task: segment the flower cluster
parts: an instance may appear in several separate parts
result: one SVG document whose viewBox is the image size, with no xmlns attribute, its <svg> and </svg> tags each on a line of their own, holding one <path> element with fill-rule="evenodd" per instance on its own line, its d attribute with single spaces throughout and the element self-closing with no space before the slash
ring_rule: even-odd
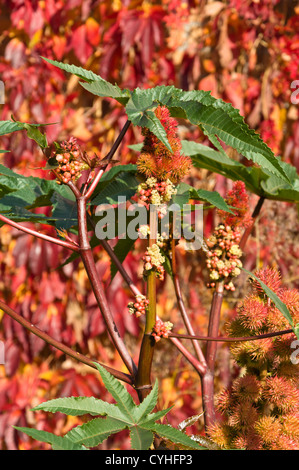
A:
<svg viewBox="0 0 299 470">
<path fill-rule="evenodd" d="M 249 212 L 249 197 L 246 191 L 246 187 L 243 181 L 234 181 L 232 190 L 228 191 L 226 199 L 226 203 L 237 210 L 231 209 L 234 213 L 232 214 L 224 211 L 218 210 L 219 215 L 223 221 L 224 224 L 234 227 L 245 228 L 249 226 L 252 222 L 252 218 Z"/>
<path fill-rule="evenodd" d="M 148 308 L 149 302 L 149 301 L 145 296 L 141 295 L 137 295 L 136 298 L 135 302 L 130 302 L 128 305 L 129 313 L 136 316 L 137 318 L 140 316 L 145 314 Z"/>
<path fill-rule="evenodd" d="M 154 243 L 152 246 L 148 247 L 148 248 L 143 257 L 144 265 L 144 270 L 145 276 L 149 271 L 154 270 L 159 280 L 163 280 L 164 278 L 164 274 L 165 270 L 163 264 L 165 261 L 165 257 L 163 256 L 157 243 Z"/>
<path fill-rule="evenodd" d="M 85 169 L 88 169 L 88 165 L 82 159 L 80 148 L 75 138 L 71 137 L 68 141 L 65 141 L 61 143 L 59 148 L 56 149 L 55 158 L 58 165 L 56 172 L 60 177 L 62 182 L 66 184 L 71 181 L 75 181 L 81 176 L 81 172 Z"/>
<path fill-rule="evenodd" d="M 209 429 L 209 436 L 223 448 L 238 448 L 250 450 L 299 450 L 299 375 L 298 366 L 290 360 L 292 350 L 291 346 L 296 336 L 292 333 L 285 335 L 266 338 L 261 340 L 237 342 L 231 346 L 231 352 L 242 371 L 242 376 L 234 380 L 231 388 L 221 392 L 217 398 L 217 410 L 224 415 L 223 419 Z M 227 328 L 228 334 L 232 336 L 253 336 L 289 328 L 289 324 L 283 315 L 265 295 L 255 280 L 252 284 L 252 292 L 237 306 L 237 315 Z M 285 288 L 282 284 L 280 274 L 276 269 L 267 267 L 255 272 L 256 276 L 270 288 L 274 289 L 275 293 L 286 304 L 295 325 L 299 322 L 299 290 Z"/>
<path fill-rule="evenodd" d="M 231 226 L 225 226 L 221 224 L 215 228 L 212 236 L 206 241 L 209 248 L 207 255 L 207 266 L 210 272 L 210 278 L 212 282 L 208 284 L 208 287 L 215 287 L 215 281 L 219 282 L 224 281 L 224 287 L 228 290 L 234 291 L 235 289 L 231 279 L 239 275 L 241 272 L 240 268 L 242 265 L 240 258 L 242 255 L 242 251 L 239 246 L 241 235 L 237 229 L 233 230 Z"/>
<path fill-rule="evenodd" d="M 170 322 L 163 322 L 162 320 L 158 319 L 156 322 L 152 332 L 152 335 L 157 343 L 162 338 L 168 338 L 170 332 L 173 326 L 174 325 Z"/>
<path fill-rule="evenodd" d="M 172 196 L 172 195 L 176 194 L 176 190 L 174 184 L 168 179 L 165 181 L 159 181 L 154 177 L 149 177 L 146 181 L 138 186 L 138 193 L 140 200 L 147 204 L 161 205 L 170 201 Z"/>
<path fill-rule="evenodd" d="M 139 173 L 144 175 L 146 178 L 153 177 L 160 181 L 165 181 L 169 180 L 173 183 L 176 184 L 187 174 L 191 167 L 192 162 L 189 156 L 182 155 L 181 150 L 181 143 L 178 137 L 177 126 L 177 121 L 171 117 L 168 109 L 164 106 L 158 106 L 155 111 L 155 115 L 160 121 L 165 130 L 172 152 L 148 129 L 143 129 L 142 132 L 145 137 L 143 147 L 140 155 L 137 161 L 137 166 Z"/>
</svg>

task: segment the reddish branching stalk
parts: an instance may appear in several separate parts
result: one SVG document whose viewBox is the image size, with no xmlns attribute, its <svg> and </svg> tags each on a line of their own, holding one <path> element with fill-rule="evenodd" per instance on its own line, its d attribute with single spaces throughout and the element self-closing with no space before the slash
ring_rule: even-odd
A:
<svg viewBox="0 0 299 470">
<path fill-rule="evenodd" d="M 293 329 L 283 330 L 254 336 L 232 337 L 219 336 L 215 337 L 195 335 L 177 334 L 173 332 L 169 333 L 169 338 L 185 339 L 206 341 L 209 342 L 225 342 L 229 343 L 238 342 L 243 342 L 259 340 L 288 334 L 293 333 Z"/>
<path fill-rule="evenodd" d="M 172 242 L 172 270 L 174 286 L 179 309 L 184 323 L 187 331 L 189 333 L 190 337 L 195 335 L 193 327 L 191 323 L 187 312 L 185 306 L 182 296 L 180 284 L 178 275 L 177 270 L 176 253 L 175 246 L 175 240 L 173 237 Z M 196 368 L 200 373 L 201 375 L 205 373 L 206 369 L 206 361 L 203 353 L 199 344 L 197 340 L 192 341 L 192 342 L 196 356 L 197 356 L 199 363 Z"/>
<path fill-rule="evenodd" d="M 215 420 L 214 393 L 214 382 L 215 362 L 217 350 L 217 342 L 208 342 L 206 352 L 206 357 L 207 369 L 202 377 L 203 408 L 204 410 L 205 426 L 207 427 L 213 424 Z M 209 320 L 208 333 L 208 337 L 214 337 L 218 336 L 218 333 L 220 321 L 221 308 L 223 299 L 223 283 L 217 283 L 213 296 Z"/>
<path fill-rule="evenodd" d="M 86 213 L 87 209 L 86 208 L 87 200 L 85 196 L 83 196 L 77 199 L 78 224 L 79 232 L 79 242 L 80 254 L 85 268 L 97 302 L 104 319 L 106 326 L 114 345 L 119 353 L 124 363 L 132 375 L 136 375 L 136 367 L 120 335 L 111 313 L 105 294 L 103 285 L 98 276 L 96 267 L 91 247 L 89 242 L 87 226 Z"/>
<path fill-rule="evenodd" d="M 33 230 L 23 226 L 20 224 L 11 220 L 0 214 L 0 220 L 5 223 L 16 229 L 40 239 L 47 241 L 71 250 L 74 251 L 78 252 L 79 251 L 79 247 L 74 243 L 69 242 L 55 238 L 37 231 Z"/>
<path fill-rule="evenodd" d="M 20 324 L 29 331 L 43 340 L 50 345 L 63 352 L 63 353 L 84 364 L 95 369 L 96 369 L 95 361 L 93 361 L 87 357 L 73 350 L 69 347 L 56 340 L 35 326 L 13 310 L 0 300 L 0 309 L 4 311 L 8 315 Z M 127 383 L 132 385 L 132 379 L 129 375 L 116 370 L 103 364 L 99 363 L 101 365 L 109 372 L 117 378 Z"/>
</svg>

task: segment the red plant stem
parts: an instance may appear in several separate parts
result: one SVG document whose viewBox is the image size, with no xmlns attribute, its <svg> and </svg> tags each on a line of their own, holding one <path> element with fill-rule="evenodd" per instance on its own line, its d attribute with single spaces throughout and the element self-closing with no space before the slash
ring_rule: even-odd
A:
<svg viewBox="0 0 299 470">
<path fill-rule="evenodd" d="M 288 330 L 283 330 L 276 332 L 267 333 L 259 335 L 254 336 L 242 337 L 211 337 L 207 336 L 187 335 L 183 334 L 169 333 L 169 337 L 194 340 L 195 339 L 210 342 L 243 342 L 263 339 L 273 337 L 279 336 L 287 334 L 294 333 L 293 329 L 286 329 Z"/>
<path fill-rule="evenodd" d="M 182 296 L 177 270 L 176 256 L 175 245 L 175 240 L 173 237 L 172 242 L 172 269 L 173 279 L 175 291 L 176 296 L 180 312 L 185 325 L 186 329 L 190 336 L 195 336 L 194 330 L 187 313 L 184 302 Z M 198 341 L 194 340 L 196 341 L 192 341 L 194 349 L 198 359 L 202 364 L 205 369 L 206 363 L 205 358 Z"/>
<path fill-rule="evenodd" d="M 217 283 L 216 288 L 213 294 L 213 296 L 210 314 L 210 318 L 208 330 L 208 337 L 216 337 L 218 333 L 219 328 L 221 308 L 223 299 L 223 283 Z M 214 371 L 215 364 L 215 360 L 217 349 L 217 344 L 212 342 L 207 345 L 206 358 L 207 363 L 208 367 L 211 371 Z"/>
<path fill-rule="evenodd" d="M 244 248 L 250 235 L 251 234 L 257 218 L 260 213 L 262 207 L 265 200 L 266 199 L 262 196 L 261 195 L 252 214 L 252 222 L 249 227 L 248 226 L 244 232 L 239 245 L 242 251 Z"/>
<path fill-rule="evenodd" d="M 88 201 L 92 195 L 103 174 L 106 169 L 122 141 L 131 123 L 131 121 L 127 120 L 120 133 L 111 148 L 107 155 L 101 160 L 100 165 L 100 169 L 96 175 L 89 188 L 84 195 Z"/>
<path fill-rule="evenodd" d="M 102 283 L 99 279 L 92 251 L 90 245 L 88 237 L 86 214 L 86 197 L 81 197 L 77 199 L 78 226 L 80 254 L 86 271 L 99 307 L 104 319 L 108 331 L 114 345 L 121 357 L 124 363 L 132 375 L 135 375 L 137 371 L 136 367 L 121 337 L 111 314 Z"/>
<path fill-rule="evenodd" d="M 31 235 L 43 240 L 48 241 L 55 244 L 78 252 L 79 251 L 79 247 L 74 244 L 49 236 L 23 226 L 18 223 L 11 220 L 0 214 L 0 220 L 9 225 L 23 232 Z"/>
<path fill-rule="evenodd" d="M 188 349 L 179 341 L 178 336 L 173 334 L 169 334 L 169 339 L 185 358 L 193 367 L 198 373 L 201 377 L 202 376 L 206 373 L 206 364 L 203 363 L 197 359 L 194 355 L 190 353 Z"/>
<path fill-rule="evenodd" d="M 105 170 L 106 168 L 113 157 L 115 153 L 123 139 L 126 133 L 130 126 L 131 122 L 132 121 L 127 120 L 121 131 L 119 135 L 115 141 L 107 155 L 106 155 L 102 161 L 106 163 L 106 164 L 104 168 Z"/>
<path fill-rule="evenodd" d="M 96 175 L 89 188 L 85 194 L 85 198 L 88 199 L 91 197 L 94 191 L 102 176 L 104 172 L 103 168 L 102 170 L 101 168 Z"/>
<path fill-rule="evenodd" d="M 107 241 L 103 239 L 99 241 L 115 265 L 132 292 L 135 296 L 140 295 L 142 295 L 140 291 L 134 283 L 125 269 L 115 254 L 113 249 Z"/>
<path fill-rule="evenodd" d="M 84 364 L 96 369 L 95 362 L 97 362 L 105 368 L 109 372 L 114 376 L 120 380 L 132 385 L 132 379 L 129 375 L 122 372 L 116 370 L 110 367 L 100 363 L 98 361 L 93 361 L 87 357 L 73 350 L 67 346 L 58 341 L 54 339 L 50 336 L 42 331 L 13 310 L 0 300 L 0 309 L 2 310 L 12 318 L 24 327 L 29 331 L 60 351 Z"/>
<path fill-rule="evenodd" d="M 203 403 L 205 422 L 206 427 L 212 425 L 215 421 L 214 392 L 214 377 L 215 363 L 217 348 L 217 342 L 208 342 L 207 346 L 206 355 L 207 370 L 202 378 L 203 398 Z M 217 283 L 215 291 L 214 291 L 210 314 L 208 330 L 208 337 L 216 337 L 218 334 L 220 319 L 221 308 L 223 299 L 223 283 Z"/>
</svg>

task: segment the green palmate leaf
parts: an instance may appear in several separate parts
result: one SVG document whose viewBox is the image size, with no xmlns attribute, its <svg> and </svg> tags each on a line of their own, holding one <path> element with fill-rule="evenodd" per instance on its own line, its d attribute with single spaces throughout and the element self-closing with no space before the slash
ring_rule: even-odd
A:
<svg viewBox="0 0 299 470">
<path fill-rule="evenodd" d="M 294 328 L 293 320 L 289 311 L 287 307 L 275 293 L 256 276 L 252 273 L 243 268 L 240 268 L 244 271 L 249 275 L 253 277 L 261 286 L 267 296 L 270 298 L 277 308 L 283 315 L 289 323 L 292 328 Z"/>
<path fill-rule="evenodd" d="M 172 442 L 183 446 L 189 448 L 199 450 L 204 450 L 205 447 L 200 446 L 191 438 L 179 430 L 168 425 L 148 423 L 143 425 L 146 429 L 148 426 L 151 430 L 156 432 L 159 436 L 171 441 Z"/>
<path fill-rule="evenodd" d="M 209 203 L 219 209 L 232 213 L 232 212 L 224 199 L 220 195 L 217 191 L 210 191 L 202 189 L 197 190 L 191 186 L 185 183 L 180 183 L 177 188 L 177 194 L 172 198 L 173 202 L 177 204 L 181 207 L 185 204 L 187 204 L 190 199 L 204 201 Z"/>
<path fill-rule="evenodd" d="M 154 408 L 155 407 L 158 400 L 158 381 L 156 380 L 155 384 L 152 390 L 151 391 L 142 402 L 140 405 L 136 406 L 135 411 L 135 418 L 137 422 L 144 420 Z"/>
<path fill-rule="evenodd" d="M 64 436 L 70 440 L 74 443 L 78 445 L 84 445 L 90 447 L 94 447 L 100 444 L 112 434 L 114 434 L 123 430 L 128 426 L 115 418 L 106 417 L 108 418 L 96 418 L 80 426 L 75 427 Z"/>
<path fill-rule="evenodd" d="M 154 436 L 153 432 L 147 429 L 144 429 L 138 426 L 130 428 L 131 447 L 135 450 L 148 450 L 151 446 L 153 442 Z"/>
<path fill-rule="evenodd" d="M 19 222 L 24 221 L 40 222 L 50 225 L 56 225 L 59 229 L 70 217 L 70 210 L 73 206 L 74 197 L 70 189 L 64 185 L 59 185 L 53 180 L 47 180 L 31 176 L 27 177 L 16 173 L 0 164 L 0 212 L 12 219 Z M 35 214 L 29 211 L 38 207 L 52 206 L 54 205 L 54 215 L 47 217 L 42 214 Z M 70 219 L 69 223 L 75 223 L 74 219 Z M 59 203 L 64 203 L 59 207 L 57 207 Z"/>
<path fill-rule="evenodd" d="M 81 86 L 88 91 L 93 94 L 102 97 L 109 97 L 114 99 L 122 104 L 126 104 L 130 97 L 130 93 L 129 90 L 122 90 L 116 85 L 114 85 L 102 79 L 90 83 L 80 82 Z"/>
<path fill-rule="evenodd" d="M 86 82 L 80 82 L 80 85 L 88 91 L 98 96 L 106 97 L 110 97 L 115 99 L 121 103 L 124 104 L 129 100 L 130 94 L 129 90 L 121 90 L 117 85 L 113 85 L 105 80 L 99 75 L 98 75 L 93 72 L 77 66 L 63 63 L 48 59 L 42 57 L 44 60 L 60 69 L 77 76 Z"/>
<path fill-rule="evenodd" d="M 229 146 L 233 148 L 250 160 L 266 168 L 273 173 L 288 181 L 288 178 L 278 159 L 274 155 L 270 148 L 264 143 L 258 134 L 248 127 L 238 110 L 234 108 L 231 104 L 223 102 L 222 100 L 213 98 L 209 92 L 196 91 L 184 92 L 173 102 L 184 110 L 189 121 L 200 126 L 208 137 L 213 136 L 212 142 L 215 146 L 215 137 L 217 137 Z"/>
<path fill-rule="evenodd" d="M 147 128 L 162 141 L 167 148 L 172 152 L 172 149 L 168 141 L 166 132 L 160 121 L 156 116 L 153 110 L 158 105 L 160 100 L 167 101 L 167 97 L 171 99 L 171 94 L 176 89 L 173 87 L 159 87 L 149 90 L 142 90 L 138 88 L 133 91 L 131 97 L 126 106 L 126 112 L 129 119 L 134 125 Z"/>
<path fill-rule="evenodd" d="M 53 449 L 78 450 L 85 449 L 85 447 L 95 447 L 100 444 L 112 434 L 128 429 L 130 433 L 132 449 L 145 450 L 150 448 L 153 442 L 154 432 L 175 443 L 194 449 L 202 449 L 198 444 L 179 430 L 171 427 L 155 423 L 168 413 L 171 408 L 153 413 L 152 412 L 156 405 L 158 397 L 158 383 L 156 382 L 152 390 L 141 404 L 137 406 L 124 386 L 100 365 L 95 363 L 106 388 L 111 394 L 117 403 L 111 404 L 92 397 L 71 397 L 54 399 L 36 406 L 33 411 L 61 412 L 73 416 L 81 416 L 85 414 L 93 416 L 105 416 L 100 418 L 95 418 L 90 421 L 72 429 L 63 437 L 58 437 L 50 433 L 27 428 L 16 428 L 34 438 L 52 444 Z"/>
<path fill-rule="evenodd" d="M 259 135 L 249 128 L 240 114 L 231 104 L 223 102 L 222 100 L 213 98 L 209 92 L 201 91 L 186 92 L 172 87 L 158 87 L 153 89 L 142 90 L 138 89 L 133 92 L 131 98 L 126 106 L 126 111 L 129 118 L 133 124 L 149 128 L 159 138 L 155 130 L 150 128 L 147 121 L 149 112 L 153 113 L 153 108 L 160 104 L 168 107 L 174 117 L 183 118 L 188 119 L 191 123 L 199 126 L 209 138 L 212 143 L 220 150 L 222 155 L 226 155 L 217 139 L 221 140 L 227 145 L 235 149 L 247 158 L 267 169 L 273 174 L 280 177 L 286 181 L 290 181 L 279 159 L 275 158 L 272 151 L 262 140 Z"/>
<path fill-rule="evenodd" d="M 131 420 L 131 423 L 134 423 L 134 412 L 135 404 L 132 397 L 126 389 L 122 383 L 121 383 L 115 378 L 105 369 L 97 363 L 95 364 L 100 374 L 105 386 L 107 390 L 117 402 L 119 408 L 125 416 Z"/>
<path fill-rule="evenodd" d="M 157 138 L 163 142 L 166 147 L 172 152 L 172 149 L 168 141 L 167 135 L 165 130 L 163 126 L 160 121 L 152 110 L 146 110 L 140 113 L 134 112 L 133 103 L 134 103 L 132 98 L 132 103 L 129 102 L 127 106 L 127 113 L 128 117 L 132 122 L 133 124 L 141 127 L 148 128 Z"/>
<path fill-rule="evenodd" d="M 116 204 L 119 202 L 119 198 L 123 198 L 130 199 L 136 193 L 138 186 L 138 181 L 135 176 L 131 171 L 125 172 L 122 171 L 113 179 L 108 183 L 104 181 L 105 185 L 100 185 L 97 191 L 97 194 L 92 198 L 91 203 L 92 205 L 109 204 Z"/>
<path fill-rule="evenodd" d="M 114 253 L 122 264 L 123 260 L 124 261 L 128 254 L 132 249 L 134 245 L 136 240 L 132 239 L 128 237 L 123 238 L 119 239 L 117 243 L 113 249 Z M 111 281 L 113 280 L 118 271 L 117 267 L 116 266 L 113 261 L 112 259 L 111 261 Z"/>
<path fill-rule="evenodd" d="M 42 59 L 58 68 L 72 74 L 77 76 L 82 79 L 87 81 L 88 82 L 92 82 L 97 80 L 104 81 L 100 76 L 94 73 L 93 72 L 74 65 L 67 64 L 53 60 L 42 57 Z"/>
<path fill-rule="evenodd" d="M 27 132 L 28 137 L 36 142 L 41 148 L 45 148 L 48 147 L 48 144 L 46 136 L 39 131 L 36 126 L 31 125 L 29 124 L 25 123 L 23 124 L 24 128 Z"/>
<path fill-rule="evenodd" d="M 275 176 L 265 168 L 253 166 L 248 167 L 222 154 L 218 151 L 201 144 L 182 140 L 182 145 L 183 153 L 191 157 L 194 165 L 199 168 L 204 168 L 212 172 L 218 173 L 234 181 L 238 180 L 244 182 L 248 190 L 260 196 L 266 197 L 268 199 L 284 201 L 299 201 L 299 179 L 297 175 L 296 168 L 284 162 L 279 162 L 288 176 L 290 182 L 286 182 L 285 179 Z"/>
<path fill-rule="evenodd" d="M 123 415 L 120 411 L 117 406 L 101 400 L 94 397 L 64 397 L 66 398 L 61 398 L 50 400 L 39 405 L 33 408 L 34 411 L 37 411 L 41 410 L 53 413 L 58 412 L 73 416 L 81 416 L 87 414 L 94 416 L 104 416 L 108 415 L 123 422 L 128 422 L 123 419 Z"/>
<path fill-rule="evenodd" d="M 0 136 L 3 135 L 5 135 L 16 131 L 23 130 L 24 128 L 24 126 L 20 123 L 13 121 L 7 120 L 5 121 L 0 121 Z"/>
<path fill-rule="evenodd" d="M 14 426 L 15 429 L 26 434 L 31 437 L 42 442 L 46 443 L 51 444 L 54 450 L 89 450 L 80 444 L 76 444 L 71 440 L 66 437 L 57 436 L 51 433 L 45 431 L 33 429 L 34 428 L 18 427 Z"/>
</svg>

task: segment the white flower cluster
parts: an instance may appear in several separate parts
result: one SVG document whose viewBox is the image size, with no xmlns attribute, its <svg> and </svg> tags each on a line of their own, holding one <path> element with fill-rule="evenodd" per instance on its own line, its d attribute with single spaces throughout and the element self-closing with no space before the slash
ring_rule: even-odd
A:
<svg viewBox="0 0 299 470">
<path fill-rule="evenodd" d="M 144 263 L 144 267 L 145 273 L 153 269 L 156 273 L 158 278 L 161 280 L 165 279 L 164 278 L 164 270 L 163 263 L 165 262 L 165 258 L 162 254 L 158 245 L 156 243 L 147 249 L 147 250 L 143 258 Z"/>
<path fill-rule="evenodd" d="M 210 249 L 207 253 L 207 266 L 210 271 L 210 278 L 212 282 L 207 286 L 211 287 L 215 287 L 215 281 L 224 281 L 224 285 L 225 289 L 233 291 L 236 289 L 230 279 L 240 275 L 242 264 L 241 260 L 239 259 L 242 255 L 242 251 L 239 246 L 241 234 L 238 230 L 234 230 L 229 226 L 220 225 L 214 229 L 214 234 L 208 239 L 207 243 Z"/>
<path fill-rule="evenodd" d="M 146 181 L 138 186 L 138 192 L 141 200 L 148 204 L 161 205 L 171 200 L 171 198 L 177 191 L 173 183 L 168 179 L 165 181 L 159 182 L 155 177 L 149 177 Z"/>
<path fill-rule="evenodd" d="M 148 300 L 144 295 L 141 294 L 136 296 L 136 298 L 135 302 L 130 302 L 128 305 L 129 312 L 131 315 L 135 315 L 138 319 L 138 317 L 145 314 L 148 308 L 149 301 Z"/>
</svg>

